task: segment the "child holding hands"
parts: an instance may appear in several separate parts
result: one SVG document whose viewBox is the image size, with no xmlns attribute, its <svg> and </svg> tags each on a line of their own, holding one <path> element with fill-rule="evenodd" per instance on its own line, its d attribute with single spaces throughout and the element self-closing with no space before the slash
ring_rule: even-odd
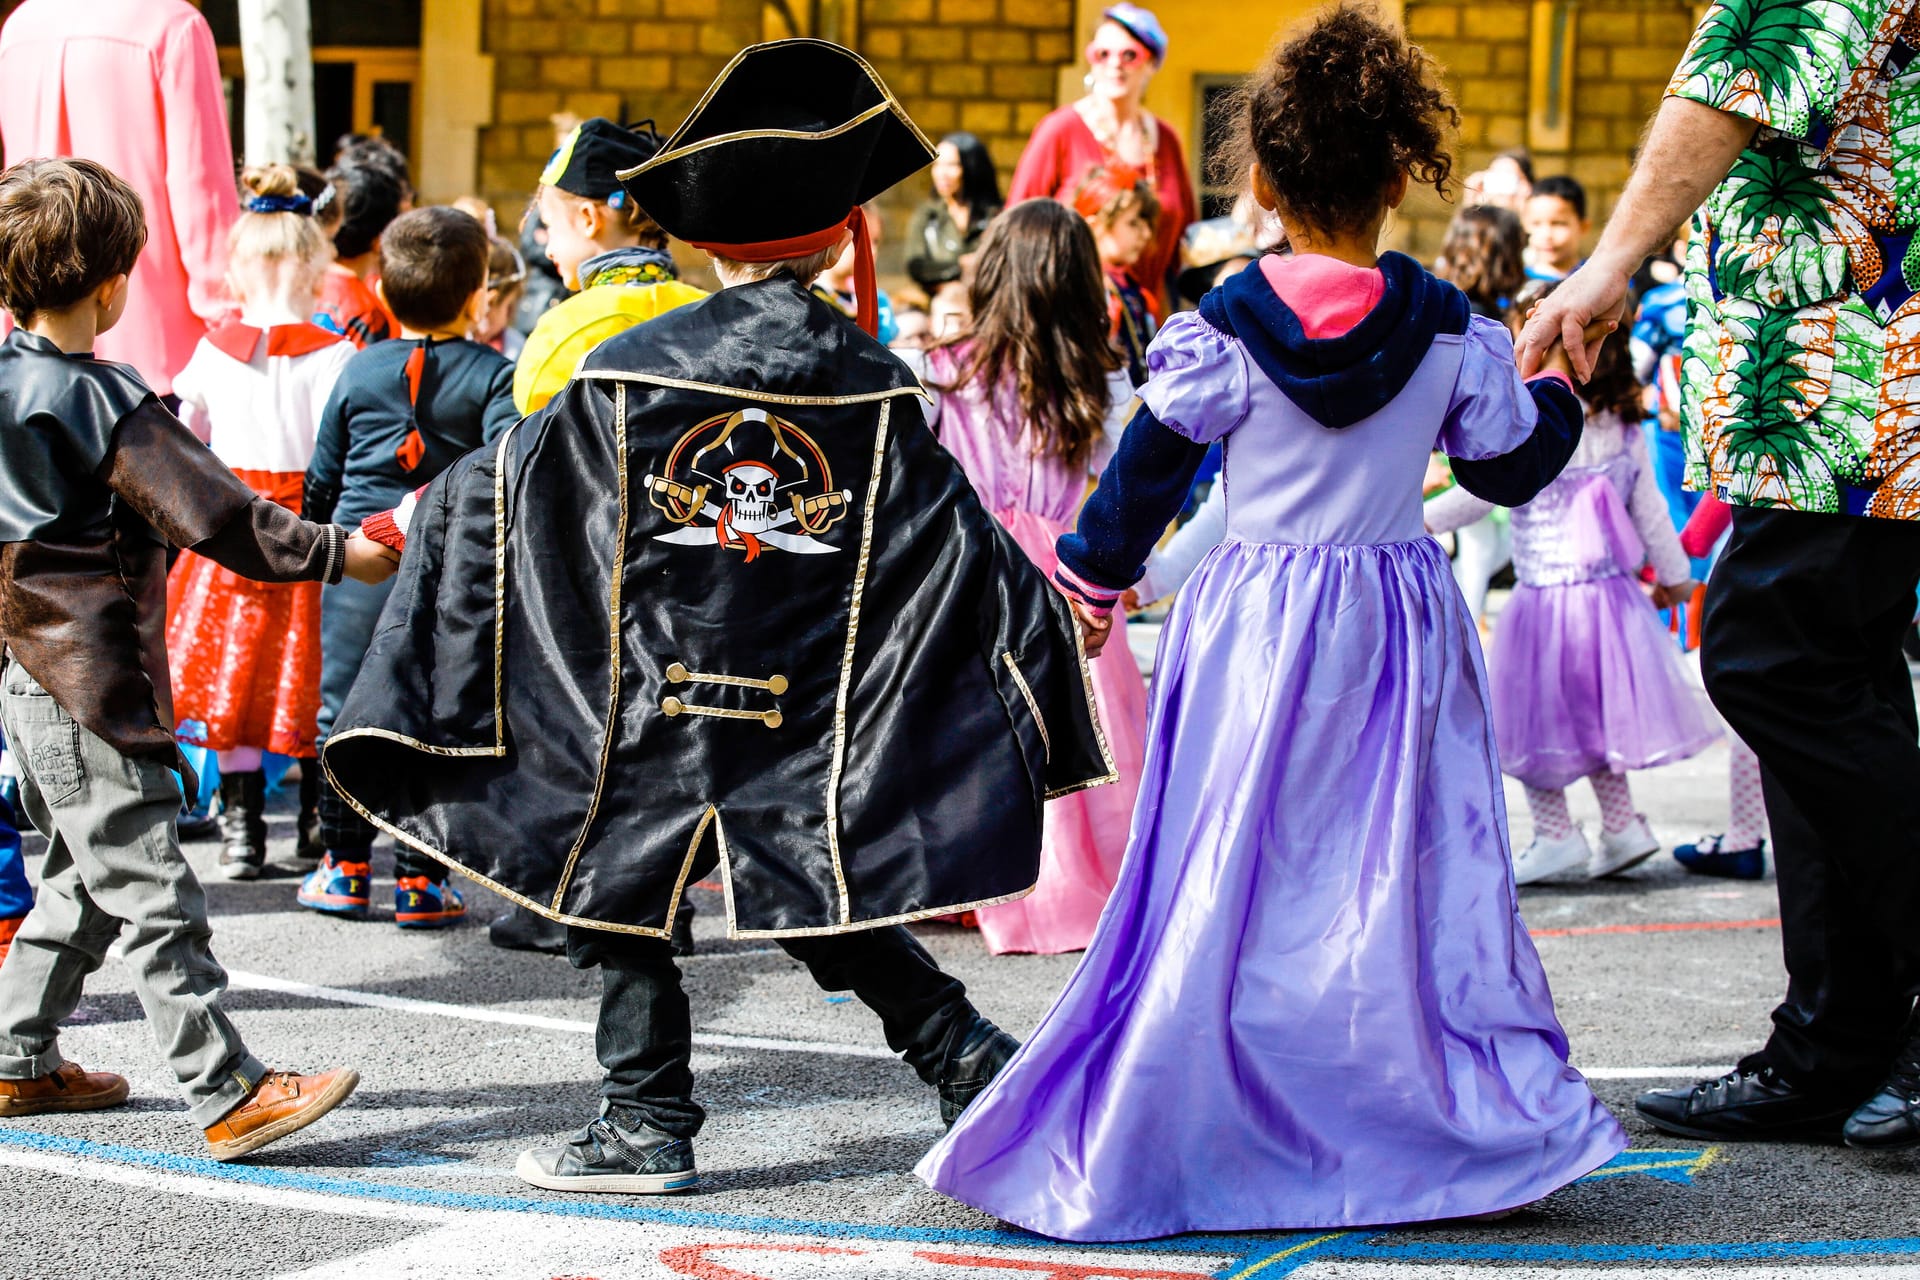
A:
<svg viewBox="0 0 1920 1280">
<path fill-rule="evenodd" d="M 1659 847 L 1643 816 L 1636 811 L 1625 773 L 1689 758 L 1719 738 L 1718 729 L 1685 675 L 1680 656 L 1632 577 L 1648 561 L 1657 573 L 1654 604 L 1662 608 L 1692 598 L 1690 566 L 1659 493 L 1639 426 L 1641 395 L 1625 343 L 1607 343 L 1583 392 L 1586 432 L 1567 469 L 1533 501 L 1513 512 L 1511 535 L 1517 587 L 1499 621 L 1490 658 L 1493 716 L 1502 769 L 1524 783 L 1535 836 L 1514 858 L 1518 884 L 1573 875 L 1591 879 L 1618 874 L 1645 860 Z M 1426 503 L 1425 523 L 1436 534 L 1484 518 L 1492 504 L 1456 488 Z M 1569 816 L 1565 788 L 1586 777 L 1601 805 L 1602 833 L 1597 851 Z M 1519 311 L 1552 290 L 1537 283 L 1521 295 Z"/>
<path fill-rule="evenodd" d="M 64 1060 L 58 1032 L 117 934 L 137 992 L 215 1159 L 233 1159 L 313 1122 L 347 1097 L 359 1079 L 349 1068 L 305 1076 L 269 1070 L 250 1053 L 220 1005 L 227 976 L 211 953 L 206 898 L 174 835 L 187 769 L 175 743 L 164 625 L 166 544 L 173 543 L 251 578 L 272 581 L 384 580 L 393 567 L 378 547 L 333 525 L 311 523 L 249 488 L 168 411 L 130 368 L 93 359 L 95 339 L 119 320 L 126 306 L 128 275 L 147 239 L 141 200 L 121 179 L 86 160 L 29 160 L 0 174 L 0 303 L 19 324 L 0 348 L 0 624 L 6 650 L 0 717 L 22 767 L 21 807 L 50 843 L 37 899 L 0 970 L 0 1117 L 104 1109 L 127 1100 L 127 1080 Z"/>
<path fill-rule="evenodd" d="M 1058 583 L 1076 598 L 1091 650 L 1106 640 L 1112 603 L 1134 582 L 1211 441 L 1224 440 L 1228 533 L 1181 592 L 1162 637 L 1138 808 L 1121 877 L 1080 968 L 1026 1045 L 918 1168 L 936 1189 L 1032 1231 L 1076 1241 L 1139 1239 L 1193 1231 L 1340 1227 L 1490 1214 L 1530 1202 L 1600 1166 L 1625 1146 L 1625 1135 L 1566 1060 L 1567 1044 L 1515 899 L 1478 640 L 1439 546 L 1420 527 L 1420 488 L 1431 448 L 1450 454 L 1460 483 L 1505 503 L 1524 501 L 1560 468 L 1579 437 L 1580 407 L 1563 380 L 1519 381 L 1509 333 L 1403 255 L 1377 252 L 1383 222 L 1415 181 L 1444 187 L 1450 163 L 1441 132 L 1452 111 L 1429 59 L 1360 6 L 1337 5 L 1278 49 L 1249 85 L 1240 127 L 1256 198 L 1286 223 L 1295 255 L 1265 258 L 1168 323 L 1153 344 L 1141 408 L 1059 555 Z"/>
</svg>

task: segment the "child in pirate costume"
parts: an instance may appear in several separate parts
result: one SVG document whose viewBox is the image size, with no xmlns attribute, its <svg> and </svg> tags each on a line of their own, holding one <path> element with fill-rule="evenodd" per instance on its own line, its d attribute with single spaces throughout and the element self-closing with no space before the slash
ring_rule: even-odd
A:
<svg viewBox="0 0 1920 1280">
<path fill-rule="evenodd" d="M 518 359 L 514 388 L 516 405 L 522 414 L 536 412 L 564 387 L 589 352 L 612 335 L 706 294 L 677 280 L 665 233 L 632 201 L 616 174 L 646 162 L 659 151 L 660 140 L 648 121 L 646 131 L 594 117 L 575 127 L 555 153 L 540 179 L 536 209 L 548 232 L 546 252 L 569 288 L 579 291 L 542 314 Z"/>
<path fill-rule="evenodd" d="M 621 176 L 629 192 L 661 227 L 713 255 L 724 290 L 602 343 L 554 403 L 436 481 L 412 511 L 395 594 L 324 757 L 341 794 L 403 843 L 454 865 L 568 929 L 571 963 L 604 970 L 597 1047 L 606 1072 L 601 1115 L 562 1145 L 525 1152 L 517 1171 L 532 1184 L 558 1190 L 660 1192 L 691 1187 L 702 1110 L 692 1097 L 690 1013 L 667 937 L 686 885 L 719 870 L 731 936 L 773 938 L 830 990 L 850 990 L 880 1015 L 889 1044 L 936 1090 L 949 1123 L 1016 1049 L 901 925 L 1025 895 L 1037 880 L 1043 800 L 1113 779 L 1068 607 L 987 511 L 923 422 L 918 381 L 875 340 L 871 259 L 858 206 L 931 162 L 934 150 L 866 63 L 835 44 L 791 39 L 744 50 L 656 157 Z M 861 259 L 859 325 L 810 293 L 808 283 L 852 241 Z"/>
</svg>

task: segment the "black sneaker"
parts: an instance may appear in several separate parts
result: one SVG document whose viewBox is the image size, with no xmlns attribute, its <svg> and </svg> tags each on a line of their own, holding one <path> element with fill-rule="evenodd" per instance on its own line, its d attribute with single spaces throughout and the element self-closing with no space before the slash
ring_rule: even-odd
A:
<svg viewBox="0 0 1920 1280">
<path fill-rule="evenodd" d="M 1876 1150 L 1898 1149 L 1920 1144 L 1920 1023 L 1916 1023 L 1915 1030 L 1876 1094 L 1859 1106 L 1847 1120 L 1843 1130 L 1844 1140 L 1849 1147 Z"/>
<path fill-rule="evenodd" d="M 622 1128 L 604 1114 L 570 1137 L 564 1146 L 526 1150 L 517 1159 L 515 1173 L 525 1182 L 544 1189 L 567 1192 L 631 1194 L 661 1194 L 691 1189 L 698 1181 L 691 1140 L 674 1138 L 642 1122 L 634 1129 Z"/>
<path fill-rule="evenodd" d="M 986 1088 L 1005 1066 L 1020 1046 L 1018 1041 L 983 1017 L 976 1016 L 975 1022 L 959 1040 L 958 1046 L 943 1066 L 937 1087 L 942 1121 L 950 1129 L 968 1104 Z"/>
<path fill-rule="evenodd" d="M 1836 1140 L 1854 1104 L 1837 1101 L 1833 1094 L 1817 1094 L 1793 1085 L 1769 1066 L 1737 1069 L 1721 1077 L 1681 1088 L 1643 1092 L 1634 1104 L 1639 1114 L 1660 1130 L 1681 1136 L 1714 1141 Z"/>
</svg>

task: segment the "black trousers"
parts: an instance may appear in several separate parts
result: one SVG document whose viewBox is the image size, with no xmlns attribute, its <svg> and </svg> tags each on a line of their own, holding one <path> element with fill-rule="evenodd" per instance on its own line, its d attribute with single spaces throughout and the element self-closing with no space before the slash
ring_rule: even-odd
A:
<svg viewBox="0 0 1920 1280">
<path fill-rule="evenodd" d="M 699 1131 L 706 1113 L 693 1099 L 691 1010 L 667 940 L 569 927 L 568 958 L 576 968 L 601 967 L 604 992 L 596 1028 L 596 1053 L 606 1073 L 602 1092 L 610 1111 L 625 1122 L 637 1118 L 674 1137 L 691 1138 Z M 816 984 L 828 991 L 849 991 L 880 1016 L 887 1042 L 927 1083 L 937 1083 L 943 1065 L 977 1017 L 960 981 L 945 973 L 910 933 L 898 926 L 837 935 L 779 939 L 780 946 L 809 969 Z"/>
<path fill-rule="evenodd" d="M 1920 729 L 1901 639 L 1914 616 L 1920 573 L 1920 523 L 1740 508 L 1734 512 L 1732 537 L 1709 582 L 1703 632 L 1703 674 L 1712 700 L 1758 757 L 1772 831 L 1789 987 L 1766 1048 L 1743 1066 L 1767 1064 L 1809 1089 L 1865 1097 L 1880 1083 L 1898 1049 L 1920 985 Z"/>
</svg>

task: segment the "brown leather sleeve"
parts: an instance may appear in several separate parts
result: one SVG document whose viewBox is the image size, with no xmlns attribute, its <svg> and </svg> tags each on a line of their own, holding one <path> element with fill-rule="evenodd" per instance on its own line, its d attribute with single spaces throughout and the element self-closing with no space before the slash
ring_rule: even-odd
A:
<svg viewBox="0 0 1920 1280">
<path fill-rule="evenodd" d="M 344 565 L 344 532 L 336 527 L 307 522 L 283 506 L 257 495 L 163 406 L 150 400 L 118 423 L 99 477 L 172 544 L 190 549 L 243 576 L 263 581 L 338 580 Z"/>
</svg>

